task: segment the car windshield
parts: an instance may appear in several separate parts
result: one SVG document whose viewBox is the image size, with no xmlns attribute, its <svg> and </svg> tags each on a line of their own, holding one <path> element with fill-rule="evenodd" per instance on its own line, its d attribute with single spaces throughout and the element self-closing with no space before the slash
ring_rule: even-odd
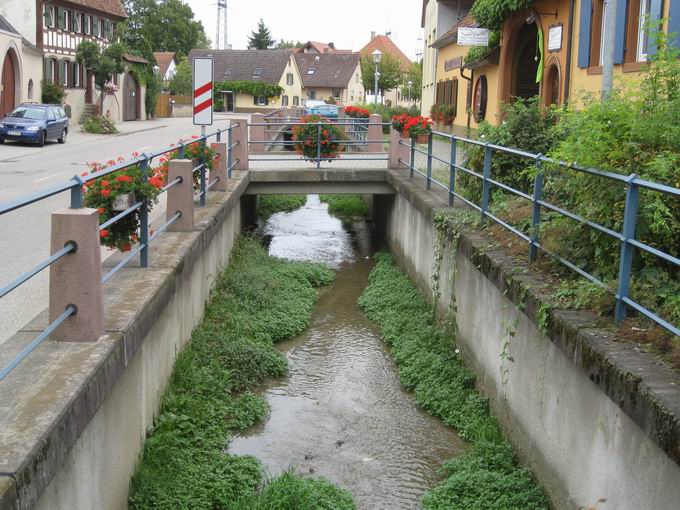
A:
<svg viewBox="0 0 680 510">
<path fill-rule="evenodd" d="M 18 118 L 22 118 L 34 120 L 44 120 L 46 111 L 44 108 L 30 107 L 23 107 L 23 106 L 15 109 L 10 115 L 10 117 Z"/>
</svg>

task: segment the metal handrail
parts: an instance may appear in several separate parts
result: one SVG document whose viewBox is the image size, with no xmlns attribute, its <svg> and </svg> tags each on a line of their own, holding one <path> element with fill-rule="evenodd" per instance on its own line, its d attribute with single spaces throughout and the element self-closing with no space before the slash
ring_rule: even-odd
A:
<svg viewBox="0 0 680 510">
<path fill-rule="evenodd" d="M 634 248 L 642 250 L 680 268 L 680 259 L 635 239 L 635 227 L 639 188 L 667 194 L 680 198 L 680 189 L 643 179 L 634 174 L 628 176 L 562 161 L 542 155 L 437 131 L 433 131 L 429 136 L 427 151 L 417 147 L 413 138 L 409 143 L 400 138 L 399 144 L 407 147 L 411 154 L 409 162 L 398 157 L 398 163 L 409 169 L 411 178 L 416 174 L 424 176 L 428 190 L 434 184 L 448 193 L 450 205 L 454 205 L 454 199 L 458 199 L 480 212 L 482 225 L 490 219 L 526 242 L 529 249 L 529 262 L 535 262 L 539 250 L 556 260 L 570 269 L 613 294 L 616 300 L 615 320 L 618 324 L 627 317 L 627 307 L 632 308 L 675 335 L 680 336 L 680 326 L 671 324 L 629 297 L 629 291 L 632 274 L 632 257 Z M 544 164 L 556 165 L 571 170 L 615 181 L 625 185 L 627 189 L 622 232 L 618 232 L 544 200 L 542 196 L 544 172 L 542 168 Z M 621 249 L 619 264 L 618 288 L 615 292 L 595 276 L 548 249 L 538 241 L 542 207 L 602 233 L 619 242 Z M 533 194 L 529 194 L 505 184 L 491 177 L 491 161 L 494 152 L 501 152 L 533 160 L 537 166 Z M 491 185 L 533 203 L 531 235 L 525 234 L 489 211 L 489 204 Z M 460 142 L 484 148 L 484 170 L 482 174 L 456 164 L 457 144 Z M 462 171 L 482 182 L 481 204 L 475 204 L 455 191 L 456 171 Z M 432 145 L 433 136 L 443 137 L 450 142 L 451 156 L 448 161 L 433 154 Z M 432 161 L 438 161 L 449 166 L 449 185 L 445 185 L 432 177 Z M 427 157 L 427 173 L 419 171 L 414 162 L 417 152 Z"/>
</svg>

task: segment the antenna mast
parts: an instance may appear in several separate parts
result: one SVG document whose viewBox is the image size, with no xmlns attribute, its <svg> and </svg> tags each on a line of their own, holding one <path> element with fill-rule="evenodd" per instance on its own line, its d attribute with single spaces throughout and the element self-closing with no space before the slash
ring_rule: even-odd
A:
<svg viewBox="0 0 680 510">
<path fill-rule="evenodd" d="M 223 42 L 223 49 L 228 49 L 228 40 L 227 9 L 227 0 L 217 0 L 217 25 L 216 34 L 215 49 L 220 49 L 220 37 L 222 34 Z M 224 25 L 223 34 L 221 30 L 221 26 L 222 20 Z"/>
</svg>

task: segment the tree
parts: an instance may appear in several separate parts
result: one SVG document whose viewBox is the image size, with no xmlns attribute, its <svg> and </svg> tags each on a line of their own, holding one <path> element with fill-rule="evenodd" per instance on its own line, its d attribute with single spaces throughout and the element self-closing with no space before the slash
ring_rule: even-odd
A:
<svg viewBox="0 0 680 510">
<path fill-rule="evenodd" d="M 299 48 L 303 46 L 304 45 L 303 43 L 299 41 L 295 42 L 293 40 L 287 41 L 283 39 L 282 39 L 276 44 L 275 49 L 290 49 Z"/>
<path fill-rule="evenodd" d="M 119 33 L 123 42 L 130 48 L 138 51 L 149 60 L 146 54 L 150 51 L 172 51 L 177 53 L 179 57 L 186 56 L 193 48 L 209 48 L 210 44 L 201 22 L 194 19 L 194 14 L 190 6 L 179 0 L 126 0 L 125 4 L 129 17 L 122 25 Z"/>
<path fill-rule="evenodd" d="M 176 69 L 176 73 L 169 82 L 169 87 L 171 94 L 180 95 L 191 95 L 193 87 L 191 66 L 186 58 L 182 58 Z"/>
<path fill-rule="evenodd" d="M 379 66 L 379 77 L 378 86 L 379 90 L 385 92 L 397 88 L 401 83 L 403 73 L 401 69 L 401 61 L 398 59 L 388 54 L 383 54 Z M 364 89 L 373 91 L 374 87 L 375 73 L 375 66 L 372 55 L 367 55 L 361 58 L 361 64 L 362 80 Z"/>
<path fill-rule="evenodd" d="M 249 37 L 248 47 L 260 50 L 266 50 L 275 45 L 275 40 L 272 38 L 270 30 L 266 27 L 262 19 L 259 20 L 257 31 L 253 31 Z"/>
<path fill-rule="evenodd" d="M 95 83 L 102 91 L 100 95 L 100 115 L 103 111 L 104 93 L 104 86 L 106 82 L 110 80 L 113 75 L 117 75 L 123 73 L 125 69 L 123 61 L 123 56 L 125 53 L 125 47 L 120 43 L 114 43 L 110 45 L 102 51 L 97 43 L 86 39 L 77 46 L 76 60 L 93 73 Z"/>
<path fill-rule="evenodd" d="M 413 62 L 407 72 L 403 76 L 403 80 L 401 88 L 401 94 L 405 97 L 409 97 L 411 101 L 418 101 L 421 99 L 422 85 L 422 61 L 420 62 Z M 410 80 L 413 85 L 409 88 L 407 84 Z"/>
</svg>

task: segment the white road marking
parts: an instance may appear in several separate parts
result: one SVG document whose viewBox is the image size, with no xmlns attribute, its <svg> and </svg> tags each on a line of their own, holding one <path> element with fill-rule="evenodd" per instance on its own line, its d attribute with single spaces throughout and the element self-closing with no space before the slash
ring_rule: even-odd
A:
<svg viewBox="0 0 680 510">
<path fill-rule="evenodd" d="M 65 171 L 53 175 L 40 178 L 33 181 L 34 183 L 41 182 L 51 179 L 70 173 L 69 171 Z"/>
</svg>

